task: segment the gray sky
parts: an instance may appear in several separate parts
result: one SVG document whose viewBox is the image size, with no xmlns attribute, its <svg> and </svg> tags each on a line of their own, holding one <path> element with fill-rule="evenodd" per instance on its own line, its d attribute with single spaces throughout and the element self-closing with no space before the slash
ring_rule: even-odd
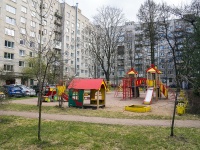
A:
<svg viewBox="0 0 200 150">
<path fill-rule="evenodd" d="M 96 14 L 97 14 L 97 12 L 96 10 L 104 5 L 107 6 L 107 5 L 116 7 L 122 9 L 127 21 L 133 21 L 137 22 L 138 21 L 136 15 L 140 7 L 146 0 L 66 0 L 64 1 L 70 5 L 76 5 L 77 2 L 78 4 L 78 8 L 81 9 L 83 15 L 90 19 Z M 167 4 L 178 6 L 182 4 L 189 3 L 192 1 L 190 0 L 153 0 L 157 3 L 159 3 L 163 1 L 169 3 Z M 61 0 L 59 1 L 63 1 L 65 0 Z"/>
</svg>

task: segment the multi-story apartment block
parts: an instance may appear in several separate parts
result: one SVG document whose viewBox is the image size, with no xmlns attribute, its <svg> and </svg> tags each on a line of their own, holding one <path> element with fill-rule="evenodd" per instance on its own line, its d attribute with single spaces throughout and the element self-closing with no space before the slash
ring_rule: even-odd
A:
<svg viewBox="0 0 200 150">
<path fill-rule="evenodd" d="M 51 64 L 51 71 L 54 71 L 56 76 L 65 79 L 75 76 L 80 77 L 96 77 L 105 78 L 101 68 L 100 67 L 97 62 L 93 61 L 88 51 L 90 36 L 88 29 L 92 26 L 88 18 L 83 15 L 77 5 L 75 6 L 71 6 L 66 3 L 61 3 L 57 0 L 53 0 L 51 4 L 46 0 L 43 1 L 43 6 L 37 3 L 39 1 L 31 0 L 1 0 L 0 5 L 0 23 L 1 27 L 0 34 L 0 64 L 1 74 L 6 75 L 6 83 L 21 83 L 29 85 L 33 84 L 36 82 L 35 78 L 29 79 L 24 79 L 24 75 L 22 73 L 22 69 L 30 65 L 25 61 L 29 58 L 38 56 L 38 52 L 39 48 L 38 43 L 42 42 L 42 46 L 43 50 L 50 49 L 58 54 L 61 57 L 57 61 Z M 150 41 L 144 37 L 144 32 L 141 24 L 132 22 L 126 22 L 122 33 L 119 38 L 117 52 L 117 56 L 115 59 L 111 73 L 110 80 L 117 85 L 124 76 L 125 76 L 127 71 L 133 66 L 138 72 L 138 77 L 145 77 L 147 67 L 151 65 L 150 56 Z M 162 25 L 160 25 L 158 31 L 158 37 L 155 47 L 155 64 L 163 73 L 160 77 L 169 84 L 174 82 L 174 67 L 171 48 L 164 37 L 163 32 Z M 171 41 L 176 40 L 176 55 L 177 62 L 181 62 L 181 48 L 183 47 L 184 35 L 185 32 L 192 32 L 191 26 L 180 20 L 172 20 L 168 22 L 169 32 L 168 36 L 171 38 Z M 42 9 L 42 23 L 41 21 L 40 12 Z M 46 59 L 44 54 L 43 56 L 44 60 Z"/>
<path fill-rule="evenodd" d="M 114 81 L 115 84 L 119 84 L 120 80 L 126 75 L 127 71 L 131 69 L 131 67 L 134 67 L 134 44 L 135 32 L 134 28 L 135 24 L 134 22 L 126 22 L 124 26 L 123 32 L 119 38 L 118 44 L 117 55 L 116 60 L 115 71 L 111 77 L 111 81 Z"/>
<path fill-rule="evenodd" d="M 92 66 L 90 62 L 91 61 L 88 49 L 88 45 L 89 35 L 88 29 L 91 24 L 88 18 L 87 18 L 82 14 L 80 9 L 78 9 L 78 5 L 75 6 L 71 6 L 66 3 L 62 3 L 62 9 L 64 9 L 63 14 L 64 18 L 63 25 L 64 25 L 63 32 L 63 37 L 64 61 L 64 74 L 68 77 L 74 76 L 81 77 L 90 77 L 92 76 L 91 71 Z"/>
<path fill-rule="evenodd" d="M 185 35 L 189 33 L 187 32 L 192 32 L 192 30 L 191 26 L 187 23 L 181 20 L 171 20 L 169 21 L 168 21 L 166 26 L 164 26 L 161 22 L 157 29 L 158 33 L 156 43 L 154 48 L 155 64 L 162 73 L 161 76 L 162 81 L 166 83 L 167 85 L 172 84 L 175 82 L 175 74 L 173 56 L 172 48 L 171 47 L 172 46 L 175 51 L 175 58 L 177 63 L 181 63 L 182 61 L 181 55 L 182 53 L 182 49 L 184 42 Z M 146 72 L 147 67 L 151 65 L 150 56 L 150 41 L 144 37 L 144 35 L 141 24 L 136 24 L 135 27 L 135 68 L 139 73 L 139 77 L 145 77 L 146 75 L 145 70 Z M 170 46 L 166 39 L 166 34 L 169 39 L 169 41 L 172 45 Z M 166 28 L 167 26 L 167 34 L 164 32 L 166 32 Z"/>
<path fill-rule="evenodd" d="M 84 42 L 84 40 L 87 40 L 89 36 L 85 28 L 90 25 L 89 21 L 86 17 L 82 15 L 80 9 L 77 11 L 77 21 L 76 19 L 76 7 L 63 3 L 61 4 L 58 0 L 54 0 L 50 2 L 46 0 L 43 0 L 43 6 L 34 0 L 1 0 L 0 5 L 0 23 L 1 27 L 0 34 L 1 37 L 0 42 L 0 62 L 1 60 L 0 67 L 2 71 L 2 75 L 8 76 L 5 79 L 7 84 L 12 83 L 20 83 L 29 85 L 36 84 L 35 78 L 29 79 L 24 79 L 24 75 L 22 73 L 23 68 L 27 67 L 31 67 L 27 60 L 29 57 L 38 57 L 39 45 L 41 41 L 41 43 L 43 52 L 50 50 L 59 54 L 60 58 L 57 62 L 51 63 L 50 71 L 55 71 L 57 76 L 66 77 L 70 77 L 75 75 L 75 67 L 77 71 L 77 76 L 82 77 L 89 77 L 90 75 L 89 71 L 90 65 L 90 61 L 88 52 L 86 50 L 87 46 Z M 43 60 L 47 59 L 45 55 L 44 54 L 42 58 Z M 5 81 L 2 81 L 2 84 L 5 84 Z M 75 48 L 76 50 L 76 59 L 75 56 Z M 76 20 L 78 25 L 76 27 Z M 76 34 L 76 40 L 74 39 Z"/>
</svg>

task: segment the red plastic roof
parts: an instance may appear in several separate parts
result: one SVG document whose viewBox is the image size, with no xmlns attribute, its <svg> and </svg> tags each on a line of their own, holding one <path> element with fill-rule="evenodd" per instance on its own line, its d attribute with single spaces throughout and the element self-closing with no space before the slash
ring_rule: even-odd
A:
<svg viewBox="0 0 200 150">
<path fill-rule="evenodd" d="M 68 89 L 72 89 L 70 88 L 77 89 L 82 89 L 87 90 L 94 89 L 98 90 L 100 89 L 103 82 L 104 82 L 105 85 L 105 83 L 103 79 L 73 79 L 68 87 Z"/>
<path fill-rule="evenodd" d="M 138 72 L 133 68 L 132 68 L 126 73 L 129 74 L 138 74 Z"/>
<path fill-rule="evenodd" d="M 148 72 L 155 73 L 155 72 L 159 74 L 163 73 L 162 72 L 156 68 L 154 64 L 151 64 L 151 67 L 146 70 L 146 72 Z"/>
</svg>

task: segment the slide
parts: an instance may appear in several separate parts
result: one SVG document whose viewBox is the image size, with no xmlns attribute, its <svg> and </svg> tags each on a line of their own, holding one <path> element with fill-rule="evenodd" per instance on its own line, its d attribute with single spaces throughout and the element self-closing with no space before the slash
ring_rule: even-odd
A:
<svg viewBox="0 0 200 150">
<path fill-rule="evenodd" d="M 143 102 L 145 104 L 150 104 L 152 99 L 153 93 L 153 87 L 151 87 L 147 89 L 146 97 L 145 98 Z"/>
</svg>

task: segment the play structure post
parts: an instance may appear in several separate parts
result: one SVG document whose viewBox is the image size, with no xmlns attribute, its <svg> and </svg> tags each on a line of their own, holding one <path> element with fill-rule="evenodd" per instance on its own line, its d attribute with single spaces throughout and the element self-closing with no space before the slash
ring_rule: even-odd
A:
<svg viewBox="0 0 200 150">
<path fill-rule="evenodd" d="M 99 109 L 99 89 L 97 92 L 97 109 Z"/>
<path fill-rule="evenodd" d="M 135 73 L 133 80 L 134 78 L 134 97 L 137 98 L 136 91 L 137 93 L 136 88 L 136 75 Z"/>
<path fill-rule="evenodd" d="M 157 84 L 158 75 L 159 74 L 155 73 L 155 83 L 156 95 L 156 101 L 158 101 L 158 89 L 159 91 Z"/>
</svg>

